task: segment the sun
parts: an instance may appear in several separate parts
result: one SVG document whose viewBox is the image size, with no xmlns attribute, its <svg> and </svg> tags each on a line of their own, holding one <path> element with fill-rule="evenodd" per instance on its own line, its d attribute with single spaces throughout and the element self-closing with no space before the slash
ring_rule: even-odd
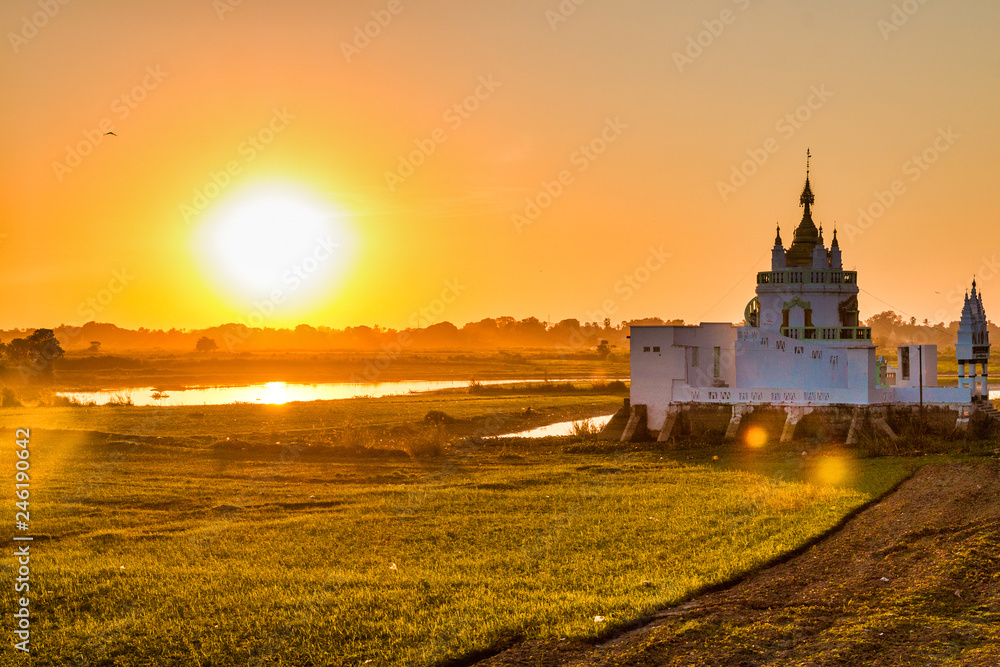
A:
<svg viewBox="0 0 1000 667">
<path fill-rule="evenodd" d="M 215 286 L 224 290 L 241 305 L 267 300 L 277 309 L 298 310 L 334 292 L 345 275 L 351 256 L 350 239 L 345 215 L 331 203 L 304 189 L 291 186 L 274 184 L 248 188 L 231 196 L 206 213 L 196 240 L 202 261 Z"/>
</svg>

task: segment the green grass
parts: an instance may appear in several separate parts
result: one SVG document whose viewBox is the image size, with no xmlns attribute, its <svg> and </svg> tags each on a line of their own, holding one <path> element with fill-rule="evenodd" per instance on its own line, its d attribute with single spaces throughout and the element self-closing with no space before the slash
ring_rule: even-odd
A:
<svg viewBox="0 0 1000 667">
<path fill-rule="evenodd" d="M 837 524 L 848 512 L 887 490 L 931 457 L 856 459 L 848 452 L 827 448 L 710 446 L 670 451 L 621 451 L 617 444 L 600 453 L 567 453 L 577 438 L 493 441 L 468 436 L 611 412 L 622 404 L 619 394 L 575 391 L 557 395 L 520 393 L 481 397 L 462 392 L 272 406 L 17 408 L 0 410 L 2 428 L 32 427 L 32 595 L 33 665 L 357 665 L 428 665 L 473 654 L 525 637 L 604 637 L 707 586 L 724 582 L 786 553 Z M 360 439 L 359 433 L 395 435 L 397 445 L 435 433 L 453 441 L 450 454 L 428 458 L 388 457 L 346 460 L 331 445 Z M 439 430 L 423 422 L 432 409 L 456 419 Z M 13 448 L 0 448 L 0 470 L 14 471 Z M 13 596 L 0 596 L 0 614 L 13 613 Z M 3 497 L 13 513 L 12 483 Z"/>
<path fill-rule="evenodd" d="M 529 450 L 497 445 L 429 460 L 343 462 L 292 446 L 243 452 L 107 442 L 90 435 L 34 431 L 32 441 L 32 533 L 50 537 L 34 543 L 32 561 L 33 665 L 65 665 L 84 655 L 87 664 L 282 665 L 427 665 L 482 650 L 516 637 L 599 636 L 704 587 L 754 568 L 827 529 L 868 497 L 854 490 L 780 481 L 753 474 L 682 465 L 656 454 L 568 455 L 549 445 Z M 3 596 L 0 613 L 11 613 L 12 596 Z M 8 447 L 0 465 L 14 469 Z"/>
<path fill-rule="evenodd" d="M 513 431 L 539 424 L 609 414 L 621 407 L 624 393 L 613 391 L 571 391 L 564 393 L 513 392 L 509 394 L 484 396 L 471 395 L 465 389 L 407 396 L 302 402 L 277 405 L 244 404 L 170 407 L 144 406 L 127 406 L 53 407 L 49 408 L 19 407 L 0 409 L 0 428 L 11 430 L 27 426 L 52 429 L 90 430 L 114 433 L 174 436 L 213 435 L 277 432 L 292 433 L 344 428 L 348 426 L 381 429 L 422 420 L 429 411 L 440 410 L 457 419 L 471 420 L 488 416 L 495 432 Z M 537 413 L 535 420 L 523 419 L 520 415 L 528 406 Z"/>
</svg>

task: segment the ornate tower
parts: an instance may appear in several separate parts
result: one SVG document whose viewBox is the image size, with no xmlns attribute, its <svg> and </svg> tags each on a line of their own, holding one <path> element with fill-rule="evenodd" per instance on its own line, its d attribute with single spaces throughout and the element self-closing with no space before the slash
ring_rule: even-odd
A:
<svg viewBox="0 0 1000 667">
<path fill-rule="evenodd" d="M 973 280 L 971 294 L 966 294 L 956 342 L 956 358 L 959 369 L 959 387 L 971 387 L 973 399 L 988 398 L 988 366 L 990 347 L 986 318 L 981 295 L 977 290 L 976 281 Z M 981 376 L 976 372 L 981 368 Z M 967 370 L 971 370 L 971 375 L 967 375 Z"/>
<path fill-rule="evenodd" d="M 770 331 L 789 338 L 839 344 L 844 341 L 859 341 L 852 345 L 871 346 L 871 329 L 859 326 L 857 272 L 843 270 L 841 252 L 835 230 L 829 252 L 824 246 L 822 232 L 813 221 L 812 210 L 815 200 L 810 181 L 810 154 L 807 150 L 807 168 L 805 184 L 800 197 L 800 206 L 804 209 L 801 221 L 795 230 L 793 244 L 785 252 L 779 233 L 772 248 L 772 270 L 758 273 L 756 296 L 748 305 L 746 312 L 746 325 Z"/>
</svg>

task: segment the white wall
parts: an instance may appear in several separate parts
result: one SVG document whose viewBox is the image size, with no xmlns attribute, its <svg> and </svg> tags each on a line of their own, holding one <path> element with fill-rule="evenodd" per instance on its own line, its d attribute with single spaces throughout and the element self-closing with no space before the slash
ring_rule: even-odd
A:
<svg viewBox="0 0 1000 667">
<path fill-rule="evenodd" d="M 848 369 L 847 342 L 842 343 L 843 347 L 833 347 L 833 344 L 787 338 L 769 331 L 742 326 L 738 331 L 736 350 L 737 369 L 735 387 L 816 388 L 832 389 L 848 387 Z"/>
<path fill-rule="evenodd" d="M 971 389 L 955 387 L 923 387 L 923 400 L 925 404 L 932 403 L 971 403 Z M 914 387 L 904 388 L 896 387 L 892 389 L 892 402 L 918 404 L 920 399 L 920 387 Z"/>
<path fill-rule="evenodd" d="M 896 386 L 901 388 L 912 387 L 920 387 L 920 347 L 923 351 L 923 387 L 936 387 L 938 383 L 937 372 L 937 345 L 909 345 L 897 347 L 897 359 Z M 904 348 L 909 350 L 909 378 L 904 378 L 902 372 L 902 360 Z"/>
<path fill-rule="evenodd" d="M 672 397 L 672 387 L 675 380 L 686 382 L 685 348 L 674 346 L 674 330 L 678 327 L 666 326 L 632 326 L 630 332 L 630 362 L 631 376 L 630 397 L 631 403 L 646 405 L 651 422 L 655 415 L 660 415 L 660 427 Z"/>
<path fill-rule="evenodd" d="M 839 304 L 857 293 L 857 287 L 846 285 L 805 285 L 801 286 L 787 285 L 760 285 L 757 290 L 761 311 L 761 327 L 777 331 L 782 323 L 782 311 L 784 304 L 797 296 L 802 300 L 809 303 L 812 309 L 812 325 L 816 327 L 840 328 Z M 791 308 L 789 326 L 796 327 L 804 326 L 802 308 Z"/>
<path fill-rule="evenodd" d="M 709 323 L 698 326 L 633 326 L 630 332 L 631 402 L 647 405 L 649 429 L 657 430 L 662 426 L 668 406 L 674 400 L 673 387 L 697 386 L 728 385 L 735 383 L 735 347 L 736 329 L 731 323 Z M 719 377 L 715 377 L 715 348 L 719 348 Z M 696 355 L 698 364 L 694 365 Z"/>
<path fill-rule="evenodd" d="M 736 362 L 735 349 L 737 328 L 730 323 L 703 323 L 697 326 L 675 327 L 675 345 L 686 347 L 686 383 L 692 386 L 732 386 L 736 381 Z M 716 347 L 719 351 L 719 361 L 717 369 L 715 361 Z M 696 355 L 698 364 L 694 365 Z"/>
</svg>

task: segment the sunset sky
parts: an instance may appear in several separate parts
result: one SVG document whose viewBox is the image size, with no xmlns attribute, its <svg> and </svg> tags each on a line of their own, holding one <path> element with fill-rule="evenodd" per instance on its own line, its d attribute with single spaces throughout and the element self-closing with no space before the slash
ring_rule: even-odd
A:
<svg viewBox="0 0 1000 667">
<path fill-rule="evenodd" d="M 961 311 L 961 291 L 977 274 L 988 316 L 1000 315 L 1000 244 L 998 168 L 1000 157 L 1000 5 L 993 0 L 957 2 L 738 0 L 659 2 L 651 0 L 291 0 L 86 1 L 7 0 L 0 8 L 5 38 L 3 57 L 2 249 L 0 327 L 50 327 L 99 320 L 127 327 L 194 328 L 254 319 L 265 326 L 378 324 L 396 328 L 445 320 L 460 324 L 493 316 L 627 320 L 648 315 L 697 321 L 739 321 L 755 287 L 754 271 L 768 268 L 776 221 L 787 244 L 799 218 L 806 149 L 811 148 L 815 213 L 829 243 L 836 222 L 846 267 L 859 270 L 862 318 L 892 307 L 909 318 L 954 321 Z"/>
</svg>

